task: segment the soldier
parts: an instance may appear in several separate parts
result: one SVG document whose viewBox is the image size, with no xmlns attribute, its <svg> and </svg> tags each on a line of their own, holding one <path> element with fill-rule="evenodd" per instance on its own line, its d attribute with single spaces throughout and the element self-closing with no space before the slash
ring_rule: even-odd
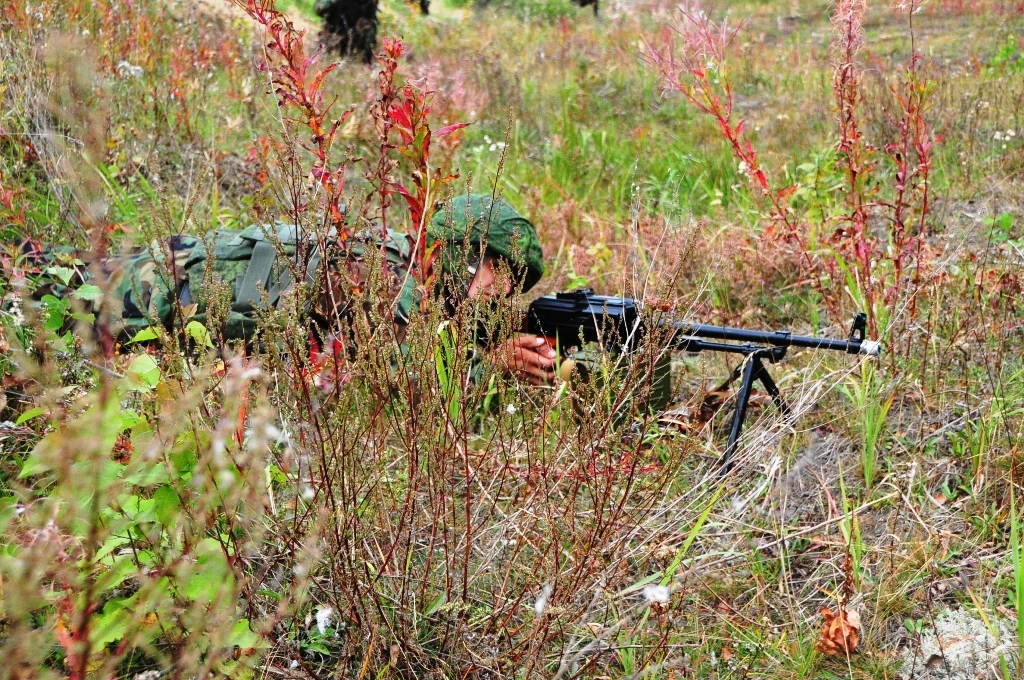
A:
<svg viewBox="0 0 1024 680">
<path fill-rule="evenodd" d="M 174 236 L 127 255 L 102 259 L 65 247 L 43 247 L 28 240 L 19 245 L 17 260 L 5 264 L 6 278 L 11 281 L 16 270 L 30 268 L 42 282 L 32 296 L 38 301 L 49 295 L 64 299 L 90 281 L 93 271 L 106 283 L 101 325 L 125 338 L 156 324 L 173 333 L 183 317 L 215 326 L 209 330 L 222 340 L 252 341 L 257 331 L 259 310 L 276 307 L 293 284 L 295 254 L 300 242 L 294 226 L 279 223 L 269 228 L 258 225 L 242 230 L 216 230 L 203 239 L 192 236 Z M 462 300 L 493 301 L 533 287 L 544 273 L 541 249 L 534 226 L 503 201 L 483 194 L 455 197 L 448 211 L 437 208 L 428 229 L 428 245 L 439 245 L 436 294 L 444 295 L 452 312 Z M 408 271 L 412 248 L 408 237 L 389 232 L 385 241 L 368 232 L 352 236 L 344 248 L 330 244 L 324 252 L 314 246 L 303 273 L 308 284 L 319 283 L 320 289 L 307 313 L 316 336 L 344 335 L 356 311 L 369 303 L 358 298 L 373 287 L 364 263 L 374 249 L 383 253 L 387 263 L 384 288 L 399 341 L 422 297 Z M 490 348 L 488 355 L 503 370 L 537 385 L 553 379 L 557 358 L 543 338 L 518 333 Z"/>
<path fill-rule="evenodd" d="M 367 64 L 372 63 L 373 55 L 376 45 L 378 0 L 317 0 L 314 7 L 316 12 L 323 20 L 323 28 L 318 39 L 328 50 L 337 52 L 342 56 L 360 56 L 363 62 Z M 422 15 L 429 14 L 429 0 L 418 0 Z"/>
<path fill-rule="evenodd" d="M 376 47 L 376 36 L 378 23 L 377 14 L 378 0 L 317 0 L 315 7 L 316 14 L 323 19 L 323 29 L 320 34 L 320 40 L 329 50 L 338 52 L 342 56 L 359 56 L 366 65 L 372 63 L 374 51 Z"/>
</svg>

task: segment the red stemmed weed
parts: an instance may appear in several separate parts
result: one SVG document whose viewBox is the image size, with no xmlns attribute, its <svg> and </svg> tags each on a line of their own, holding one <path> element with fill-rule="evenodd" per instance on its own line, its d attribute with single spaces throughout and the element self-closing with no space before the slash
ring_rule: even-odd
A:
<svg viewBox="0 0 1024 680">
<path fill-rule="evenodd" d="M 914 33 L 913 17 L 922 3 L 917 0 L 897 0 L 893 7 L 908 16 L 911 52 L 909 65 L 899 88 L 893 87 L 891 91 L 898 113 L 889 119 L 897 131 L 895 139 L 877 148 L 866 140 L 862 130 L 860 108 L 863 99 L 862 78 L 855 61 L 863 43 L 862 25 L 867 8 L 865 0 L 842 0 L 833 11 L 833 91 L 836 101 L 839 136 L 838 157 L 846 178 L 846 213 L 837 217 L 841 225 L 832 238 L 838 253 L 853 260 L 857 288 L 869 317 L 869 329 L 875 337 L 880 333 L 878 316 L 881 308 L 892 309 L 902 292 L 908 266 L 914 267 L 913 290 L 907 296 L 911 318 L 916 312 L 916 292 L 921 286 L 922 247 L 931 202 L 929 176 L 935 139 L 925 116 L 929 87 L 920 74 L 920 59 Z M 881 160 L 875 157 L 880 150 L 893 170 L 892 186 L 869 186 L 868 180 Z M 882 244 L 868 229 L 870 215 L 880 209 L 888 223 L 888 243 Z"/>
<path fill-rule="evenodd" d="M 887 204 L 891 214 L 892 256 L 895 272 L 890 286 L 885 292 L 885 304 L 891 304 L 903 280 L 903 273 L 909 263 L 914 267 L 913 284 L 915 291 L 921 287 L 924 239 L 927 228 L 927 219 L 931 205 L 930 174 L 933 158 L 933 149 L 938 140 L 925 116 L 930 88 L 920 73 L 921 56 L 917 50 L 913 21 L 915 15 L 922 4 L 922 0 L 901 0 L 896 7 L 907 15 L 911 41 L 911 57 L 901 91 L 893 88 L 892 92 L 898 105 L 899 118 L 896 122 L 898 138 L 884 148 L 896 171 L 896 182 L 893 200 Z M 916 312 L 917 295 L 912 295 L 910 302 L 911 318 Z"/>
<path fill-rule="evenodd" d="M 266 31 L 268 60 L 266 67 L 270 74 L 273 91 L 282 110 L 290 107 L 298 111 L 298 117 L 288 119 L 306 127 L 310 134 L 309 142 L 301 142 L 302 148 L 314 155 L 314 162 L 309 174 L 312 183 L 324 190 L 323 203 L 329 224 L 338 228 L 338 240 L 343 243 L 348 238 L 341 206 L 341 199 L 344 187 L 344 166 L 332 166 L 329 155 L 337 129 L 352 114 L 350 109 L 334 120 L 328 117 L 335 101 L 326 101 L 323 89 L 326 77 L 339 65 L 333 62 L 322 68 L 314 68 L 320 53 L 306 56 L 303 42 L 304 32 L 295 29 L 293 25 L 275 6 L 274 0 L 231 0 Z M 293 208 L 297 216 L 309 206 L 297 202 Z"/>
<path fill-rule="evenodd" d="M 0 207 L 2 207 L 4 216 L 18 226 L 25 227 L 25 206 L 15 207 L 15 194 L 13 189 L 6 189 L 0 184 Z"/>
<path fill-rule="evenodd" d="M 725 22 L 717 23 L 695 4 L 681 7 L 674 23 L 663 30 L 657 42 L 645 41 L 645 59 L 657 69 L 667 88 L 680 93 L 700 111 L 714 118 L 722 136 L 729 145 L 742 173 L 749 177 L 757 192 L 768 200 L 771 223 L 763 235 L 768 238 L 774 237 L 777 225 L 782 227 L 784 239 L 796 241 L 801 257 L 810 271 L 818 268 L 797 219 L 788 206 L 788 199 L 796 190 L 795 186 L 774 187 L 760 163 L 758 153 L 745 131 L 745 121 L 734 117 L 732 88 L 727 67 L 727 49 L 741 27 L 729 28 Z"/>
<path fill-rule="evenodd" d="M 696 109 L 714 118 L 742 172 L 750 178 L 757 193 L 768 199 L 770 224 L 761 238 L 774 238 L 776 225 L 783 227 L 782 237 L 795 243 L 810 274 L 822 273 L 835 282 L 842 271 L 853 296 L 868 312 L 871 336 L 879 336 L 879 314 L 883 306 L 889 309 L 903 295 L 908 267 L 914 266 L 913 286 L 920 288 L 923 237 L 931 202 L 928 181 L 935 138 L 924 116 L 928 89 L 919 72 L 920 56 L 913 41 L 913 15 L 920 6 L 919 0 L 898 0 L 895 8 L 910 15 L 911 61 L 902 88 L 891 91 L 900 111 L 893 122 L 898 132 L 895 140 L 878 148 L 865 138 L 860 113 L 864 89 L 856 61 L 863 42 L 862 24 L 867 7 L 865 0 L 841 0 L 833 10 L 833 82 L 838 139 L 836 146 L 838 162 L 846 183 L 845 206 L 839 214 L 824 217 L 839 223 L 832 236 L 832 258 L 823 258 L 812 252 L 805 234 L 807 225 L 801 224 L 787 204 L 796 186 L 774 187 L 760 164 L 756 149 L 744 132 L 744 120 L 734 120 L 732 88 L 726 64 L 727 49 L 738 30 L 715 22 L 695 4 L 681 9 L 675 22 L 663 31 L 656 43 L 646 42 L 646 59 L 658 70 L 668 89 L 681 93 Z M 880 148 L 894 172 L 891 187 L 868 181 L 882 158 L 876 157 Z M 882 244 L 869 228 L 870 217 L 881 208 L 889 224 L 888 243 Z M 835 311 L 835 292 L 821 288 L 819 275 L 812 275 L 825 302 Z M 914 293 L 908 295 L 910 315 L 915 314 Z"/>
<path fill-rule="evenodd" d="M 381 150 L 374 178 L 381 199 L 382 213 L 389 203 L 388 196 L 396 193 L 404 199 L 408 207 L 410 221 L 408 233 L 414 249 L 412 274 L 419 285 L 429 288 L 432 280 L 432 261 L 434 252 L 427 244 L 427 224 L 433 213 L 433 207 L 443 186 L 457 178 L 458 174 L 446 174 L 439 168 L 430 166 L 431 142 L 466 127 L 468 123 L 454 123 L 432 132 L 429 124 L 430 104 L 433 93 L 408 84 L 397 87 L 395 83 L 395 73 L 405 45 L 399 40 L 385 39 L 381 58 L 382 69 L 379 75 L 380 96 L 371 111 L 374 118 Z M 398 166 L 390 158 L 390 150 L 395 150 L 404 158 L 411 181 L 411 188 L 395 178 L 393 172 Z"/>
</svg>

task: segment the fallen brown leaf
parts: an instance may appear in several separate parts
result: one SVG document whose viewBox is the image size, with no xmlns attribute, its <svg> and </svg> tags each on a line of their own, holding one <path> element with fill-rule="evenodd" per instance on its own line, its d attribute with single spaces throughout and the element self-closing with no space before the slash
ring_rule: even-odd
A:
<svg viewBox="0 0 1024 680">
<path fill-rule="evenodd" d="M 821 653 L 832 656 L 842 653 L 847 656 L 853 653 L 859 644 L 859 633 L 861 625 L 859 614 L 855 611 L 850 611 L 840 608 L 835 614 L 828 607 L 821 609 L 821 614 L 824 619 L 824 628 L 816 648 Z"/>
</svg>

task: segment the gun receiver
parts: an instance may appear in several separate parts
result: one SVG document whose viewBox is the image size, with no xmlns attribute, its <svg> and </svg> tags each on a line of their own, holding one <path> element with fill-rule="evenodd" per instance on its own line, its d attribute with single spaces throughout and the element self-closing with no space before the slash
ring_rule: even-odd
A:
<svg viewBox="0 0 1024 680">
<path fill-rule="evenodd" d="M 872 356 L 880 356 L 881 343 L 865 338 L 867 315 L 858 312 L 853 321 L 850 337 L 846 340 L 794 335 L 787 331 L 766 332 L 660 319 L 657 327 L 670 336 L 668 347 L 687 352 L 713 351 L 740 354 L 744 359 L 731 378 L 742 378 L 728 443 L 720 464 L 724 474 L 729 471 L 744 421 L 753 383 L 759 380 L 782 413 L 789 411 L 779 390 L 764 365 L 764 361 L 775 363 L 783 359 L 789 347 L 820 349 Z M 632 299 L 597 295 L 589 288 L 538 298 L 532 302 L 527 313 L 525 331 L 556 340 L 564 356 L 572 346 L 593 342 L 627 352 L 635 350 L 648 335 L 637 301 Z"/>
</svg>

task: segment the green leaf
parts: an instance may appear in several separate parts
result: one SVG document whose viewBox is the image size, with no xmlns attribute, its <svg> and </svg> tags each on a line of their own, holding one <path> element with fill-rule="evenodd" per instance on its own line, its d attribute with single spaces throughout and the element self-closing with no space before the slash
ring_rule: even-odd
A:
<svg viewBox="0 0 1024 680">
<path fill-rule="evenodd" d="M 154 511 L 158 521 L 166 527 L 171 527 L 175 522 L 181 509 L 181 502 L 179 497 L 175 490 L 169 485 L 164 485 L 157 489 L 152 497 L 155 502 Z"/>
<path fill-rule="evenodd" d="M 208 347 L 213 347 L 209 331 L 203 324 L 196 320 L 188 321 L 184 329 L 185 334 L 201 346 Z"/>
<path fill-rule="evenodd" d="M 132 557 L 131 551 L 127 554 L 119 555 L 113 558 L 109 565 L 109 568 L 98 575 L 94 583 L 94 587 L 95 591 L 100 593 L 107 592 L 119 587 L 126 581 L 136 576 L 138 571 Z"/>
<path fill-rule="evenodd" d="M 84 284 L 73 293 L 73 297 L 83 300 L 90 301 L 95 301 L 103 298 L 103 291 L 100 287 L 93 284 Z"/>
<path fill-rule="evenodd" d="M 140 487 L 150 487 L 166 483 L 168 480 L 168 474 L 165 466 L 161 463 L 146 462 L 146 463 L 135 468 L 131 472 L 124 480 L 128 483 Z"/>
<path fill-rule="evenodd" d="M 229 640 L 229 644 L 237 646 L 244 649 L 252 649 L 261 646 L 262 636 L 250 629 L 250 625 L 248 619 L 240 619 L 233 627 Z"/>
<path fill-rule="evenodd" d="M 172 453 L 169 457 L 176 473 L 180 478 L 190 474 L 195 467 L 198 461 L 198 456 L 193 449 L 185 449 Z"/>
<path fill-rule="evenodd" d="M 121 431 L 136 427 L 137 426 L 146 422 L 144 418 L 138 414 L 134 409 L 123 409 L 121 412 L 121 417 L 122 421 L 120 427 Z"/>
<path fill-rule="evenodd" d="M 302 644 L 303 650 L 315 652 L 329 657 L 330 652 L 326 647 L 326 646 L 319 642 L 306 642 Z"/>
<path fill-rule="evenodd" d="M 20 425 L 32 419 L 44 414 L 46 410 L 40 407 L 36 407 L 29 410 L 24 413 L 15 421 L 15 425 Z"/>
<path fill-rule="evenodd" d="M 222 598 L 221 593 L 224 588 L 225 595 L 229 593 L 232 587 L 230 572 L 223 557 L 210 556 L 200 558 L 197 569 L 180 580 L 179 586 L 181 593 L 194 602 L 208 604 Z"/>
<path fill-rule="evenodd" d="M 99 462 L 88 460 L 83 460 L 70 464 L 70 479 L 89 481 L 81 486 L 81 492 L 90 494 L 95 489 L 107 489 L 116 483 L 126 467 L 112 460 L 103 460 Z"/>
<path fill-rule="evenodd" d="M 267 475 L 269 481 L 282 485 L 288 485 L 288 477 L 280 468 L 272 464 L 267 466 Z"/>
<path fill-rule="evenodd" d="M 134 335 L 128 344 L 155 340 L 159 340 L 159 336 L 155 329 L 151 327 L 145 327 Z"/>
<path fill-rule="evenodd" d="M 91 620 L 90 641 L 93 646 L 100 648 L 125 636 L 132 618 L 131 613 L 125 610 L 126 598 L 115 598 L 110 600 L 104 605 L 102 613 Z"/>
<path fill-rule="evenodd" d="M 26 458 L 19 473 L 18 478 L 23 479 L 32 476 L 41 474 L 50 470 L 51 466 L 47 463 L 43 461 L 43 458 L 38 450 L 41 446 L 37 445 L 33 450 Z M 44 439 L 39 444 L 42 444 L 48 440 Z"/>
<path fill-rule="evenodd" d="M 261 589 L 257 591 L 258 595 L 269 597 L 279 602 L 282 598 L 282 595 L 272 590 L 266 589 Z"/>
<path fill-rule="evenodd" d="M 64 285 L 68 285 L 74 273 L 73 269 L 67 267 L 57 266 L 51 266 L 46 269 L 47 274 L 57 277 Z"/>
<path fill-rule="evenodd" d="M 5 532 L 9 524 L 18 515 L 18 499 L 14 496 L 5 496 L 0 498 L 0 533 Z"/>
<path fill-rule="evenodd" d="M 101 546 L 94 557 L 95 562 L 101 562 L 109 555 L 123 546 L 130 544 L 131 540 L 129 536 L 125 533 L 113 534 L 106 539 Z"/>
<path fill-rule="evenodd" d="M 147 391 L 155 387 L 159 383 L 160 375 L 159 367 L 153 357 L 147 354 L 142 354 L 133 359 L 129 366 L 127 372 L 127 380 L 133 390 L 140 391 Z"/>
</svg>

